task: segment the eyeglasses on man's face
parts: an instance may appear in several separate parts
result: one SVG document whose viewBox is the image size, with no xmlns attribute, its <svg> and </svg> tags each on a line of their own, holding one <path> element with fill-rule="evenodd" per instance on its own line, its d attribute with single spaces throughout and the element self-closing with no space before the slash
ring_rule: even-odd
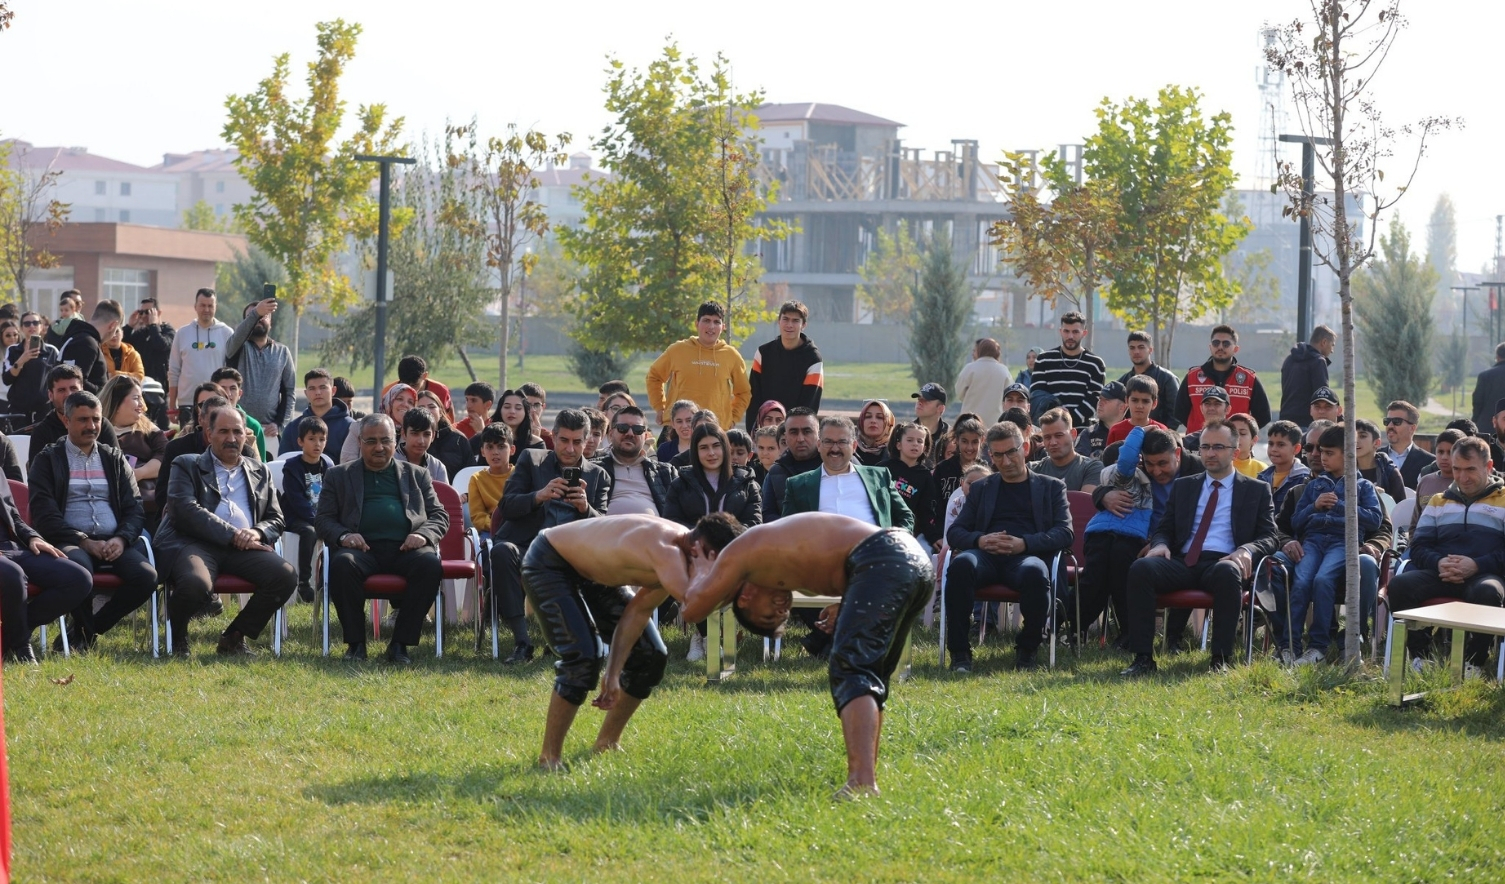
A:
<svg viewBox="0 0 1505 884">
<path fill-rule="evenodd" d="M 1220 454 L 1231 451 L 1236 450 L 1237 446 L 1221 444 L 1204 444 L 1200 446 L 1201 451 L 1211 452 L 1216 454 Z"/>
<path fill-rule="evenodd" d="M 393 447 L 395 444 L 394 438 L 389 437 L 374 438 L 363 438 L 361 441 L 362 444 L 369 447 Z"/>
</svg>

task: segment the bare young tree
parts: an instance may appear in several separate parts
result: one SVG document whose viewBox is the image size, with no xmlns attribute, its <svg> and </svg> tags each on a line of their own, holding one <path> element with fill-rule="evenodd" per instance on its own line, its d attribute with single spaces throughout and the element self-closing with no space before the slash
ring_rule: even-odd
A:
<svg viewBox="0 0 1505 884">
<path fill-rule="evenodd" d="M 30 269 L 48 269 L 58 265 L 59 259 L 33 242 L 35 232 L 44 231 L 50 237 L 64 224 L 71 210 L 69 204 L 60 202 L 52 196 L 62 172 L 52 167 L 56 159 L 40 170 L 29 167 L 25 150 L 17 150 L 17 142 L 0 142 L 0 291 L 13 290 L 18 298 L 25 298 L 27 276 Z"/>
<path fill-rule="evenodd" d="M 1404 195 L 1424 156 L 1429 138 L 1462 122 L 1436 115 L 1395 129 L 1384 122 L 1371 87 L 1407 21 L 1399 13 L 1399 0 L 1310 0 L 1311 15 L 1279 28 L 1280 38 L 1266 51 L 1266 65 L 1288 77 L 1302 131 L 1313 144 L 1321 185 L 1307 190 L 1298 167 L 1283 163 L 1279 184 L 1291 198 L 1284 215 L 1311 220 L 1315 254 L 1339 279 L 1345 414 L 1356 414 L 1352 277 L 1375 256 L 1380 216 Z M 1360 654 L 1360 585 L 1357 493 L 1345 494 L 1347 626 L 1343 659 L 1356 662 Z M 1347 422 L 1344 485 L 1351 490 L 1358 484 L 1354 422 Z M 1406 168 L 1403 183 L 1386 185 L 1384 167 L 1399 162 Z M 1361 210 L 1368 223 L 1362 227 L 1350 214 L 1349 198 L 1368 201 Z M 1397 161 L 1394 144 L 1401 139 L 1414 145 L 1414 153 Z"/>
</svg>

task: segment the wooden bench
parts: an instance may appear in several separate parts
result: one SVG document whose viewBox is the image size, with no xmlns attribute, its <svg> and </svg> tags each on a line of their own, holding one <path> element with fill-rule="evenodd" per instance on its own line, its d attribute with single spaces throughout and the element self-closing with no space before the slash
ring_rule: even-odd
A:
<svg viewBox="0 0 1505 884">
<path fill-rule="evenodd" d="M 715 684 L 729 679 L 736 671 L 737 638 L 738 624 L 730 606 L 726 606 L 707 617 L 706 658 L 706 673 L 708 683 Z M 795 592 L 793 596 L 792 607 L 822 609 L 830 605 L 842 603 L 841 597 L 829 596 L 813 596 Z M 904 650 L 897 676 L 899 680 L 906 680 L 911 674 L 913 646 L 912 632 L 905 640 Z M 765 642 L 765 660 L 770 658 Z"/>
<path fill-rule="evenodd" d="M 1449 628 L 1453 631 L 1450 667 L 1460 683 L 1464 678 L 1464 632 L 1483 633 L 1505 637 L 1505 608 L 1454 601 L 1441 604 L 1394 612 L 1392 632 L 1389 638 L 1390 657 L 1387 668 L 1391 706 L 1402 706 L 1420 699 L 1426 693 L 1404 694 L 1404 680 L 1409 662 L 1406 646 L 1408 626 Z M 1498 678 L 1505 674 L 1505 648 L 1501 648 Z"/>
</svg>

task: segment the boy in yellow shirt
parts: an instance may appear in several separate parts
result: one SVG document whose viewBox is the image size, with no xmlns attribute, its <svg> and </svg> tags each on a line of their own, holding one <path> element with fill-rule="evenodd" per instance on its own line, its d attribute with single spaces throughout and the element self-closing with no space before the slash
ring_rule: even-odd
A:
<svg viewBox="0 0 1505 884">
<path fill-rule="evenodd" d="M 485 427 L 479 434 L 482 458 L 487 462 L 487 470 L 473 474 L 470 478 L 467 491 L 472 525 L 483 534 L 488 534 L 492 531 L 491 516 L 501 499 L 504 487 L 512 469 L 509 460 L 513 441 L 511 430 L 506 424 L 496 422 Z"/>
</svg>

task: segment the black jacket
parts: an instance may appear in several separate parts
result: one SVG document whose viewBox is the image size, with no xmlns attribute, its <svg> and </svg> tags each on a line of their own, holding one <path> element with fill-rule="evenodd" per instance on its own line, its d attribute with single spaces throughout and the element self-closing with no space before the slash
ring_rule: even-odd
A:
<svg viewBox="0 0 1505 884">
<path fill-rule="evenodd" d="M 5 478 L 24 483 L 25 479 L 19 463 L 18 453 L 9 438 L 0 433 L 0 471 L 3 471 Z"/>
<path fill-rule="evenodd" d="M 40 356 L 29 361 L 16 370 L 15 366 L 25 351 L 25 339 L 20 343 L 11 346 L 6 352 L 4 374 L 4 380 L 9 386 L 7 398 L 11 413 L 28 415 L 33 419 L 40 419 L 44 414 L 53 410 L 45 388 L 45 377 L 58 363 L 58 350 L 54 347 L 44 343 Z"/>
<path fill-rule="evenodd" d="M 235 532 L 233 526 L 214 513 L 222 500 L 215 474 L 215 458 L 211 451 L 200 454 L 183 455 L 175 466 L 164 504 L 162 518 L 155 541 L 158 574 L 171 575 L 183 548 L 194 541 L 230 549 Z M 268 467 L 248 457 L 244 464 L 248 479 L 248 493 L 253 511 L 247 515 L 253 522 L 252 527 L 267 545 L 275 544 L 283 531 L 284 520 Z"/>
<path fill-rule="evenodd" d="M 1427 468 L 1435 465 L 1436 458 L 1433 454 L 1413 445 L 1402 466 L 1397 467 L 1406 488 L 1415 490 L 1420 477 Z M 1394 462 L 1394 452 L 1387 448 L 1381 451 L 1391 457 L 1392 465 Z"/>
<path fill-rule="evenodd" d="M 802 332 L 801 344 L 792 350 L 786 350 L 779 338 L 761 345 L 756 352 L 750 372 L 751 397 L 745 420 L 747 431 L 754 430 L 759 409 L 768 400 L 778 401 L 788 410 L 798 407 L 807 407 L 818 413 L 823 389 L 822 359 L 817 347 Z"/>
<path fill-rule="evenodd" d="M 34 469 L 35 462 L 43 450 L 57 441 L 67 436 L 67 427 L 51 406 L 41 420 L 27 429 L 30 439 L 30 459 L 27 466 L 28 471 Z M 118 435 L 109 421 L 105 419 L 102 423 L 97 442 L 115 448 L 119 447 Z M 163 476 L 163 484 L 165 488 L 165 476 Z"/>
<path fill-rule="evenodd" d="M 1271 489 L 1267 484 L 1235 472 L 1230 473 L 1232 484 L 1232 535 L 1235 546 L 1248 548 L 1255 562 L 1278 549 L 1279 537 L 1274 521 Z M 1205 473 L 1175 480 L 1165 512 L 1150 541 L 1151 546 L 1163 544 L 1169 548 L 1173 556 L 1179 558 L 1183 547 L 1194 535 L 1196 526 L 1192 524 L 1200 499 Z M 1218 550 L 1231 553 L 1235 550 Z"/>
<path fill-rule="evenodd" d="M 1306 429 L 1311 423 L 1310 408 L 1312 395 L 1318 388 L 1328 385 L 1330 359 L 1324 356 L 1309 343 L 1300 343 L 1293 347 L 1281 366 L 1282 395 L 1278 419 L 1291 421 Z"/>
<path fill-rule="evenodd" d="M 1150 418 L 1168 427 L 1176 427 L 1175 411 L 1180 385 L 1180 381 L 1174 373 L 1153 362 L 1143 374 L 1156 382 L 1158 389 L 1157 403 L 1150 413 Z M 1132 368 L 1118 379 L 1123 385 L 1136 374 Z"/>
<path fill-rule="evenodd" d="M 160 469 L 157 484 L 159 500 L 159 508 L 165 509 L 166 501 L 160 499 L 170 486 L 170 477 L 176 459 L 185 454 L 202 454 L 208 449 L 208 443 L 202 432 L 190 427 L 182 431 L 168 442 Z M 243 446 L 242 456 L 254 460 L 259 458 L 252 439 Z M 99 441 L 104 442 L 104 437 L 102 433 Z"/>
<path fill-rule="evenodd" d="M 159 382 L 165 389 L 167 385 L 170 356 L 176 332 L 172 326 L 166 323 L 159 323 L 136 330 L 128 326 L 123 329 L 123 342 L 131 345 L 141 357 L 145 374 Z"/>
<path fill-rule="evenodd" d="M 496 540 L 513 544 L 521 551 L 526 551 L 539 532 L 552 526 L 607 514 L 612 480 L 601 466 L 591 461 L 581 461 L 582 475 L 588 506 L 583 515 L 572 505 L 560 500 L 549 500 L 540 507 L 533 496 L 551 481 L 561 475 L 558 457 L 553 451 L 523 450 L 507 480 L 499 508 L 505 521 L 493 534 Z"/>
<path fill-rule="evenodd" d="M 725 512 L 736 518 L 743 526 L 749 527 L 762 523 L 761 493 L 749 469 L 734 466 L 730 480 L 713 492 L 698 474 L 698 468 L 686 467 L 680 470 L 669 489 L 667 505 L 663 512 L 663 517 L 692 529 L 700 517 L 712 512 Z"/>
<path fill-rule="evenodd" d="M 660 516 L 667 518 L 666 511 L 669 502 L 670 488 L 679 472 L 670 465 L 657 460 L 649 454 L 641 463 L 645 469 L 645 479 L 657 510 Z M 612 455 L 609 444 L 603 456 L 599 456 L 592 461 L 605 471 L 611 483 L 612 490 L 617 487 L 617 469 L 621 466 Z"/>
<path fill-rule="evenodd" d="M 476 460 L 472 453 L 470 440 L 452 428 L 444 428 L 437 431 L 428 451 L 429 455 L 438 459 L 445 466 L 452 483 L 462 469 L 476 465 Z"/>
<path fill-rule="evenodd" d="M 59 347 L 59 364 L 72 364 L 79 368 L 83 375 L 84 389 L 97 395 L 108 379 L 108 369 L 106 359 L 101 349 L 101 339 L 99 333 L 91 323 L 77 318 L 68 325 L 63 342 Z"/>
<path fill-rule="evenodd" d="M 48 446 L 34 459 L 29 478 L 30 512 L 33 525 L 46 541 L 58 547 L 80 545 L 89 535 L 68 525 L 65 514 L 69 490 L 70 470 L 65 441 L 59 441 Z M 121 538 L 129 548 L 138 539 L 144 526 L 145 514 L 132 469 L 118 448 L 96 443 L 106 481 L 109 487 L 109 505 L 117 520 L 117 527 L 111 536 Z"/>
<path fill-rule="evenodd" d="M 914 515 L 916 536 L 924 538 L 932 544 L 940 540 L 942 535 L 943 521 L 940 516 L 943 504 L 940 500 L 938 492 L 939 486 L 933 475 L 922 462 L 913 467 L 908 466 L 902 459 L 892 459 L 885 465 L 892 477 L 897 491 Z"/>
<path fill-rule="evenodd" d="M 1478 374 L 1475 388 L 1472 395 L 1473 421 L 1481 432 L 1489 432 L 1493 426 L 1493 418 L 1496 413 L 1496 405 L 1500 399 L 1505 399 L 1505 360 Z"/>
<path fill-rule="evenodd" d="M 24 548 L 33 539 L 40 537 L 37 531 L 22 520 L 8 482 L 0 482 L 0 526 L 11 540 Z"/>
<path fill-rule="evenodd" d="M 1073 527 L 1064 481 L 1032 472 L 1028 475 L 1035 531 L 1020 538 L 1025 542 L 1025 554 L 1045 558 L 1072 546 L 1074 539 Z M 968 493 L 962 510 L 946 534 L 948 545 L 957 552 L 978 548 L 978 541 L 987 531 L 997 505 L 1002 478 L 995 474 L 974 484 Z"/>
<path fill-rule="evenodd" d="M 770 468 L 762 489 L 762 510 L 764 523 L 773 521 L 781 516 L 785 486 L 789 478 L 819 468 L 822 462 L 819 456 L 806 460 L 795 460 L 790 452 L 786 451 L 775 462 L 774 466 Z"/>
</svg>

